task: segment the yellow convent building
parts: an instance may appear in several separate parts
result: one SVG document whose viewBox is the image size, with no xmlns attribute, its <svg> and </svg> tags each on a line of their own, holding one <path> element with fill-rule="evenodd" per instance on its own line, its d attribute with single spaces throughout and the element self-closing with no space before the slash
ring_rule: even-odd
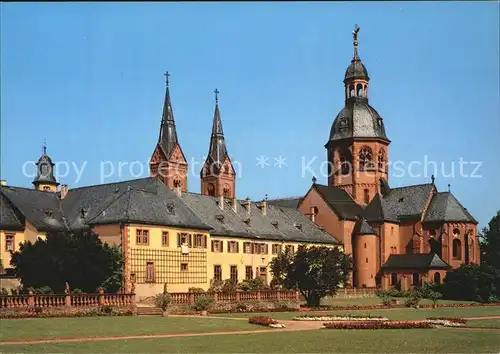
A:
<svg viewBox="0 0 500 354">
<path fill-rule="evenodd" d="M 7 272 L 10 265 L 10 251 L 16 251 L 23 241 L 34 241 L 52 231 L 92 228 L 105 243 L 121 245 L 125 260 L 123 291 L 130 292 L 134 282 L 136 294 L 141 298 L 162 292 L 165 282 L 170 292 L 186 292 L 191 287 L 208 289 L 212 281 L 231 279 L 238 281 L 260 277 L 269 283 L 272 277 L 269 270 L 269 263 L 274 256 L 285 249 L 295 250 L 301 245 L 323 245 L 341 247 L 338 241 L 297 209 L 299 199 L 253 202 L 249 199 L 241 200 L 235 198 L 235 172 L 226 147 L 218 103 L 217 90 L 213 125 L 207 160 L 201 170 L 201 194 L 187 192 L 187 162 L 178 140 L 170 95 L 167 74 L 167 85 L 160 134 L 150 164 L 151 177 L 114 183 L 74 188 L 59 184 L 54 176 L 54 166 L 44 146 L 43 153 L 37 164 L 38 173 L 34 181 L 34 189 L 10 186 L 2 182 L 0 197 L 0 237 L 2 266 Z"/>
</svg>

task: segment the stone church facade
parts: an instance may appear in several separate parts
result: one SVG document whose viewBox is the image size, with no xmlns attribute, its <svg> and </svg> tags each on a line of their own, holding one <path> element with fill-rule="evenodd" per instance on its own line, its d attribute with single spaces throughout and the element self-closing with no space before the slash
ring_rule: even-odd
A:
<svg viewBox="0 0 500 354">
<path fill-rule="evenodd" d="M 409 288 L 427 281 L 441 282 L 448 268 L 458 268 L 462 263 L 479 263 L 480 254 L 476 221 L 451 192 L 438 192 L 432 175 L 431 183 L 394 188 L 390 188 L 388 166 L 390 141 L 387 136 L 383 119 L 369 103 L 369 74 L 358 53 L 358 26 L 353 33 L 354 55 L 344 77 L 345 105 L 337 115 L 332 125 L 328 141 L 325 146 L 329 165 L 328 185 L 319 185 L 313 177 L 313 184 L 303 198 L 272 200 L 271 204 L 294 206 L 335 237 L 344 245 L 345 252 L 352 254 L 354 263 L 353 286 L 373 288 L 377 286 Z"/>
</svg>

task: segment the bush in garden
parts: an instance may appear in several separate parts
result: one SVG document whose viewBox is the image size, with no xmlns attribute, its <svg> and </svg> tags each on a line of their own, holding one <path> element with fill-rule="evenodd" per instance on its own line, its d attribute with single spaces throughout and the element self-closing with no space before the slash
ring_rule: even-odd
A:
<svg viewBox="0 0 500 354">
<path fill-rule="evenodd" d="M 245 291 L 260 291 L 268 289 L 267 285 L 263 279 L 259 277 L 256 278 L 242 281 L 238 286 L 240 290 Z"/>
<path fill-rule="evenodd" d="M 197 287 L 190 287 L 188 290 L 189 293 L 203 293 L 205 292 L 204 289 Z"/>
<path fill-rule="evenodd" d="M 244 303 L 241 302 L 236 304 L 235 309 L 238 312 L 246 312 L 248 310 L 248 306 Z"/>
<path fill-rule="evenodd" d="M 195 310 L 200 311 L 207 311 L 213 304 L 213 300 L 211 297 L 204 295 L 200 296 L 199 296 L 194 307 Z"/>
<path fill-rule="evenodd" d="M 155 305 L 160 308 L 164 311 L 168 311 L 167 310 L 170 305 L 172 301 L 171 296 L 169 293 L 160 293 L 155 296 Z"/>
<path fill-rule="evenodd" d="M 45 286 L 35 289 L 35 294 L 53 294 L 53 292 L 51 288 L 47 286 Z"/>
<path fill-rule="evenodd" d="M 432 301 L 433 303 L 433 307 L 436 307 L 438 300 L 439 300 L 444 296 L 440 293 L 435 291 L 431 291 L 427 294 L 426 298 Z"/>
<path fill-rule="evenodd" d="M 418 291 L 411 291 L 409 295 L 406 299 L 404 303 L 404 306 L 418 308 L 421 300 L 420 293 L 419 295 Z"/>
<path fill-rule="evenodd" d="M 382 305 L 390 307 L 392 306 L 391 302 L 391 298 L 389 297 L 383 297 L 381 298 L 382 302 Z"/>
<path fill-rule="evenodd" d="M 223 281 L 221 291 L 224 293 L 233 293 L 237 291 L 237 281 L 230 279 L 225 279 L 227 280 Z"/>
<path fill-rule="evenodd" d="M 211 282 L 210 286 L 208 290 L 208 292 L 222 292 L 223 282 L 220 280 L 213 279 Z"/>
</svg>

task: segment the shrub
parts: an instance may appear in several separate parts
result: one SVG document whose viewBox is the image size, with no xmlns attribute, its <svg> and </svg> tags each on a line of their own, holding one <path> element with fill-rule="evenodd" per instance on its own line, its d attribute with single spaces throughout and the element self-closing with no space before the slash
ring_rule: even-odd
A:
<svg viewBox="0 0 500 354">
<path fill-rule="evenodd" d="M 418 308 L 421 300 L 420 293 L 419 295 L 418 291 L 412 291 L 406 299 L 404 305 L 404 306 Z"/>
<path fill-rule="evenodd" d="M 392 303 L 391 305 L 391 298 L 386 296 L 387 297 L 382 297 L 382 305 L 385 306 L 391 307 Z"/>
<path fill-rule="evenodd" d="M 221 280 L 217 280 L 213 279 L 211 282 L 210 286 L 208 290 L 208 292 L 222 292 L 222 289 L 223 283 Z"/>
<path fill-rule="evenodd" d="M 484 265 L 468 264 L 459 266 L 459 268 L 448 271 L 444 280 L 443 293 L 447 299 L 460 300 L 470 300 L 474 301 L 487 302 L 491 296 L 500 297 L 500 270 Z"/>
<path fill-rule="evenodd" d="M 438 292 L 434 291 L 430 291 L 427 295 L 426 298 L 432 301 L 434 308 L 437 304 L 438 300 L 442 298 L 442 294 Z"/>
<path fill-rule="evenodd" d="M 247 280 L 242 281 L 239 285 L 238 283 L 238 288 L 243 291 L 259 291 L 266 290 L 268 287 L 264 280 L 262 278 L 258 277 L 253 279 Z"/>
<path fill-rule="evenodd" d="M 283 300 L 273 301 L 274 309 L 277 310 L 294 309 L 296 308 L 295 303 L 289 301 Z"/>
<path fill-rule="evenodd" d="M 47 286 L 45 286 L 35 289 L 35 294 L 53 294 L 53 292 L 51 288 Z"/>
<path fill-rule="evenodd" d="M 159 293 L 161 294 L 157 294 L 155 298 L 155 305 L 160 308 L 164 311 L 167 311 L 168 308 L 171 303 L 172 299 L 171 300 L 171 295 L 167 293 Z"/>
<path fill-rule="evenodd" d="M 213 300 L 211 297 L 204 295 L 200 296 L 199 296 L 194 307 L 196 311 L 205 311 L 209 309 L 212 305 L 213 304 Z"/>
<path fill-rule="evenodd" d="M 188 290 L 189 293 L 203 293 L 205 292 L 204 289 L 197 287 L 190 287 Z"/>
<path fill-rule="evenodd" d="M 488 298 L 487 302 L 490 303 L 496 303 L 500 302 L 500 297 L 498 297 L 494 295 L 490 295 Z"/>
<path fill-rule="evenodd" d="M 239 302 L 241 303 L 237 303 L 235 309 L 238 312 L 246 312 L 248 310 L 248 306 L 244 303 Z"/>
</svg>

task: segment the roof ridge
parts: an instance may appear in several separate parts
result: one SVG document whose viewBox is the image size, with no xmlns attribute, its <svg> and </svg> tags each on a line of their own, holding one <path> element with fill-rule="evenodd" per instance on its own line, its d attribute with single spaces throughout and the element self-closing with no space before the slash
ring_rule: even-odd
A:
<svg viewBox="0 0 500 354">
<path fill-rule="evenodd" d="M 268 199 L 268 203 L 270 201 L 282 200 L 286 200 L 297 199 L 303 198 L 303 196 L 293 196 L 291 197 L 284 197 L 280 198 Z"/>
<path fill-rule="evenodd" d="M 96 213 L 91 219 L 85 221 L 88 222 L 89 222 L 101 215 L 101 214 L 114 204 L 126 193 L 129 193 L 129 190 L 126 190 L 122 192 L 107 205 L 105 206 Z"/>
<path fill-rule="evenodd" d="M 421 186 L 432 185 L 432 183 L 422 183 L 420 184 L 410 185 L 398 187 L 390 187 L 391 191 L 395 189 L 401 189 L 411 187 L 416 187 Z"/>
<path fill-rule="evenodd" d="M 39 190 L 31 187 L 27 187 L 8 185 L 4 185 L 6 186 L 1 186 L 1 189 L 21 189 L 36 192 L 43 193 L 48 195 L 52 195 L 56 196 L 55 195 L 60 192 L 55 192 L 43 190 Z"/>
<path fill-rule="evenodd" d="M 106 183 L 98 184 L 91 185 L 78 187 L 70 188 L 68 191 L 70 192 L 74 190 L 79 190 L 87 188 L 96 187 L 107 186 L 115 184 L 121 184 L 129 182 L 133 182 L 143 180 L 147 180 L 149 179 L 154 180 L 154 177 L 152 177 L 148 176 L 148 177 L 139 178 L 130 180 L 119 181 Z"/>
</svg>

